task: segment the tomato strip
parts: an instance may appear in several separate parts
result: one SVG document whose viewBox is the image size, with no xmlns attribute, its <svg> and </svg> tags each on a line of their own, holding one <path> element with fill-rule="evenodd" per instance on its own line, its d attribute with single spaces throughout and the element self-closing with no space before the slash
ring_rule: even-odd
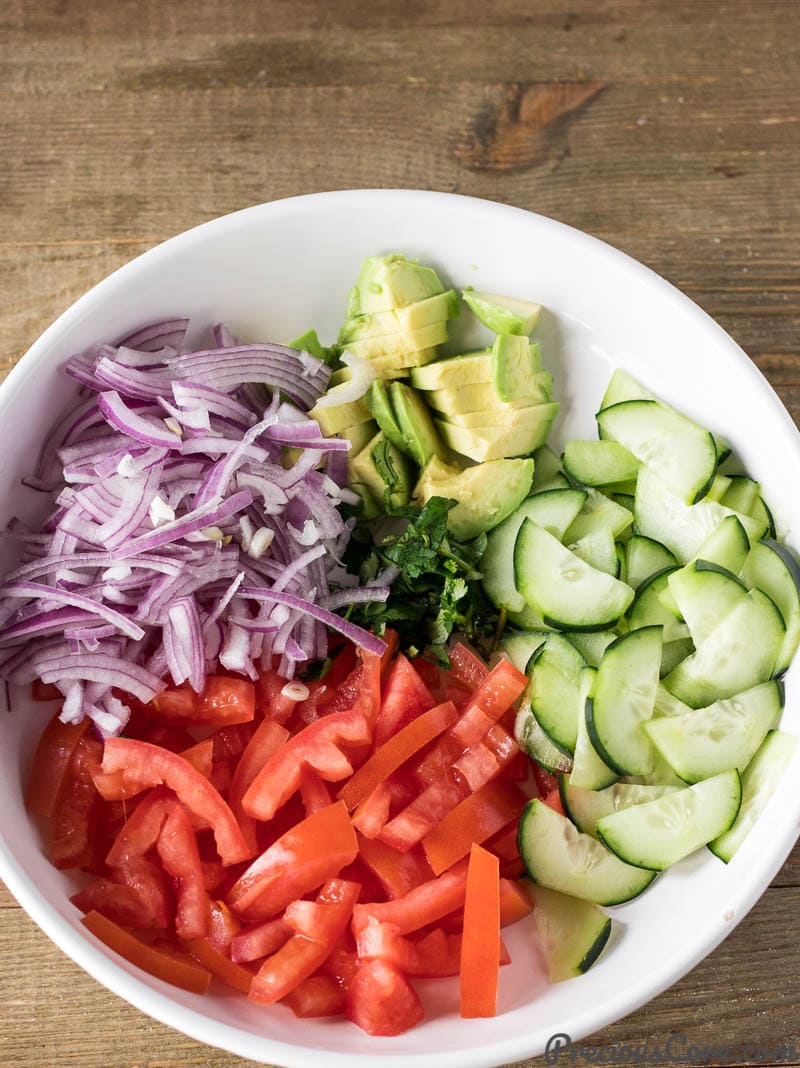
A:
<svg viewBox="0 0 800 1068">
<path fill-rule="evenodd" d="M 238 821 L 249 848 L 251 857 L 257 850 L 256 823 L 252 816 L 245 812 L 243 805 L 243 798 L 249 787 L 269 760 L 286 743 L 290 736 L 288 731 L 277 723 L 267 719 L 260 724 L 242 752 L 233 775 L 228 795 L 228 803 Z"/>
<path fill-rule="evenodd" d="M 273 1004 L 295 989 L 319 968 L 333 950 L 347 925 L 360 891 L 359 884 L 335 879 L 326 884 L 317 899 L 317 904 L 330 906 L 326 924 L 314 939 L 296 933 L 274 954 L 265 961 L 254 979 L 249 995 L 252 1000 L 266 1004 Z"/>
<path fill-rule="evenodd" d="M 210 972 L 188 957 L 182 959 L 172 952 L 167 953 L 146 944 L 98 912 L 91 911 L 80 920 L 91 933 L 116 953 L 143 970 L 167 983 L 193 993 L 204 994 L 207 990 L 212 977 Z"/>
<path fill-rule="evenodd" d="M 291 902 L 315 889 L 338 874 L 344 866 L 355 860 L 358 850 L 357 838 L 343 802 L 336 802 L 295 825 L 250 865 L 228 893 L 228 903 L 239 914 L 251 920 L 262 920 L 274 916 Z"/>
<path fill-rule="evenodd" d="M 487 783 L 463 801 L 423 838 L 422 844 L 434 874 L 440 874 L 470 852 L 472 843 L 481 844 L 518 817 L 527 799 L 521 791 L 511 784 L 501 780 Z"/>
<path fill-rule="evenodd" d="M 136 793 L 148 788 L 164 784 L 174 791 L 186 808 L 205 825 L 212 829 L 219 854 L 224 864 L 229 865 L 248 858 L 250 850 L 233 813 L 216 789 L 185 760 L 178 755 L 148 743 L 124 738 L 108 738 L 105 744 L 102 765 L 102 775 L 95 778 L 101 793 L 108 799 L 115 800 L 120 796 L 130 796 L 129 789 Z M 104 779 L 105 775 L 120 776 L 119 784 L 109 786 Z"/>
<path fill-rule="evenodd" d="M 233 988 L 248 994 L 255 974 L 238 964 L 233 962 L 204 938 L 181 939 L 184 949 L 214 976 Z"/>
<path fill-rule="evenodd" d="M 489 1017 L 495 1016 L 500 964 L 500 899 L 498 858 L 478 845 L 473 845 L 470 854 L 464 910 L 464 931 L 462 943 L 460 977 L 460 1010 L 462 1018 Z"/>
<path fill-rule="evenodd" d="M 408 934 L 435 922 L 464 905 L 467 877 L 467 863 L 462 861 L 444 874 L 413 889 L 403 897 L 392 901 L 357 904 L 353 911 L 353 932 L 357 938 L 371 918 L 396 925 L 399 934 Z"/>
<path fill-rule="evenodd" d="M 399 654 L 394 661 L 383 691 L 381 705 L 375 723 L 373 747 L 378 748 L 419 715 L 433 707 L 436 703 L 434 698 L 416 670 L 404 655 Z"/>
<path fill-rule="evenodd" d="M 444 702 L 419 715 L 375 751 L 367 761 L 347 782 L 339 792 L 339 796 L 352 811 L 360 801 L 366 798 L 409 759 L 454 723 L 457 717 L 456 707 L 450 702 Z"/>
<path fill-rule="evenodd" d="M 375 875 L 390 898 L 398 898 L 433 878 L 433 871 L 421 850 L 416 849 L 404 853 L 396 850 L 377 839 L 372 839 L 359 835 L 359 856 L 362 861 Z"/>
</svg>

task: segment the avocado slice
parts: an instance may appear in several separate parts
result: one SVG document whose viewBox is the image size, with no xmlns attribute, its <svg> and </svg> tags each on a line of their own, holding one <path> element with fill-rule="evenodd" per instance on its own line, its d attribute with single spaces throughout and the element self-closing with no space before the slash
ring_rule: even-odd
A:
<svg viewBox="0 0 800 1068">
<path fill-rule="evenodd" d="M 378 426 L 394 446 L 410 455 L 405 439 L 394 413 L 387 388 L 382 380 L 375 380 L 371 385 L 365 397 L 366 403 Z"/>
<path fill-rule="evenodd" d="M 436 418 L 435 423 L 444 442 L 452 449 L 479 462 L 507 457 L 526 456 L 545 443 L 551 425 L 559 410 L 558 402 L 533 406 L 530 410 L 530 419 L 525 425 L 508 429 L 496 426 L 460 427 Z"/>
<path fill-rule="evenodd" d="M 382 430 L 378 432 L 368 443 L 349 463 L 349 484 L 365 486 L 373 495 L 382 508 L 386 491 L 392 481 L 395 487 L 389 498 L 393 507 L 401 507 L 408 504 L 413 486 L 412 466 L 405 455 L 390 442 Z"/>
<path fill-rule="evenodd" d="M 506 431 L 526 426 L 539 419 L 537 410 L 542 404 L 532 404 L 524 407 L 492 409 L 463 413 L 453 412 L 441 413 L 448 423 L 455 427 L 473 428 L 478 427 L 496 427 Z"/>
<path fill-rule="evenodd" d="M 412 333 L 458 316 L 460 312 L 458 294 L 452 289 L 435 296 L 398 308 L 387 311 L 367 313 L 347 318 L 339 333 L 338 343 L 344 345 L 351 341 L 399 333 Z"/>
<path fill-rule="evenodd" d="M 529 492 L 533 474 L 534 463 L 532 459 L 497 459 L 461 470 L 445 463 L 434 455 L 424 470 L 414 490 L 414 498 L 422 504 L 435 495 L 458 501 L 448 515 L 448 527 L 457 539 L 469 540 L 491 529 L 502 521 L 516 509 Z"/>
<path fill-rule="evenodd" d="M 463 299 L 481 322 L 496 334 L 529 336 L 535 327 L 541 311 L 541 305 L 520 299 L 494 294 L 466 289 L 461 293 Z"/>
<path fill-rule="evenodd" d="M 310 329 L 293 340 L 288 343 L 288 347 L 306 352 L 318 359 L 330 364 L 335 362 L 336 354 L 334 349 L 323 346 L 319 340 L 316 330 Z"/>
<path fill-rule="evenodd" d="M 530 388 L 530 395 L 522 399 L 505 402 L 501 401 L 492 383 L 477 383 L 457 388 L 426 391 L 425 401 L 432 407 L 444 413 L 450 418 L 455 414 L 464 414 L 485 411 L 493 411 L 499 413 L 512 413 L 516 410 L 529 407 L 535 404 L 549 402 L 552 397 L 552 375 L 547 371 L 540 371 L 535 376 L 535 387 Z"/>
<path fill-rule="evenodd" d="M 539 347 L 532 345 L 526 337 L 516 335 L 506 334 L 497 337 L 492 347 L 491 358 L 493 384 L 500 400 L 505 402 L 522 400 L 528 398 L 534 401 L 540 392 L 536 376 L 541 370 L 541 360 Z"/>
<path fill-rule="evenodd" d="M 389 392 L 393 412 L 404 441 L 404 449 L 414 460 L 420 468 L 424 468 L 433 456 L 443 459 L 445 451 L 434 425 L 431 412 L 418 393 L 401 382 L 392 382 Z"/>
<path fill-rule="evenodd" d="M 350 451 L 349 455 L 353 457 L 363 449 L 379 430 L 378 424 L 372 419 L 367 422 L 348 427 L 338 432 L 337 436 L 350 442 Z"/>
<path fill-rule="evenodd" d="M 369 421 L 372 417 L 370 412 L 362 397 L 357 400 L 331 406 L 316 406 L 309 411 L 309 415 L 317 421 L 323 433 L 327 436 L 335 435 L 348 428 Z"/>
<path fill-rule="evenodd" d="M 407 259 L 401 254 L 392 254 L 382 257 L 366 257 L 356 282 L 357 296 L 351 296 L 348 309 L 348 318 L 353 315 L 393 310 L 428 298 L 444 292 L 444 287 L 433 269 Z"/>
<path fill-rule="evenodd" d="M 423 368 L 415 369 L 411 374 L 411 383 L 415 388 L 423 390 L 435 390 L 459 388 L 478 383 L 492 384 L 491 353 L 489 349 L 485 349 L 439 360 Z"/>
<path fill-rule="evenodd" d="M 434 347 L 448 340 L 447 321 L 441 321 L 415 331 L 399 332 L 377 336 L 367 336 L 356 340 L 348 341 L 344 347 L 351 353 L 372 359 L 407 352 L 414 352 Z"/>
</svg>

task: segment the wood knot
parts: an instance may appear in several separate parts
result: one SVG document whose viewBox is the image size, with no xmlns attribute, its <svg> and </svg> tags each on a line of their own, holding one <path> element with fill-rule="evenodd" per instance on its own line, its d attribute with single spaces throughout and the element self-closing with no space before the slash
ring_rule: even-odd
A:
<svg viewBox="0 0 800 1068">
<path fill-rule="evenodd" d="M 508 83 L 492 87 L 489 96 L 473 120 L 470 128 L 455 149 L 455 157 L 472 169 L 505 172 L 530 168 L 543 161 L 559 138 L 565 137 L 569 124 L 591 100 L 605 88 L 604 83 L 582 81 L 543 83 Z"/>
</svg>

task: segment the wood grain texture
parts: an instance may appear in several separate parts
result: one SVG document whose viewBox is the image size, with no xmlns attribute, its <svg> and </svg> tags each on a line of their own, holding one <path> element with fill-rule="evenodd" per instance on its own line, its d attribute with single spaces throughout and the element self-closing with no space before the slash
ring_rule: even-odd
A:
<svg viewBox="0 0 800 1068">
<path fill-rule="evenodd" d="M 91 285 L 148 247 L 208 218 L 261 201 L 310 191 L 378 186 L 431 188 L 486 197 L 542 212 L 590 232 L 643 261 L 688 293 L 744 347 L 800 423 L 800 4 L 793 0 L 458 0 L 242 0 L 221 7 L 218 0 L 8 0 L 0 6 L 0 377 L 50 322 Z M 0 1052 L 13 1068 L 166 1068 L 179 1065 L 229 1068 L 247 1062 L 201 1046 L 149 1020 L 100 988 L 53 947 L 0 887 Z M 591 1040 L 598 1044 L 662 1042 L 680 1030 L 695 1044 L 800 1041 L 800 847 L 796 849 L 758 905 L 718 950 L 675 987 Z M 612 1053 L 604 1063 L 623 1064 L 622 1053 Z"/>
</svg>

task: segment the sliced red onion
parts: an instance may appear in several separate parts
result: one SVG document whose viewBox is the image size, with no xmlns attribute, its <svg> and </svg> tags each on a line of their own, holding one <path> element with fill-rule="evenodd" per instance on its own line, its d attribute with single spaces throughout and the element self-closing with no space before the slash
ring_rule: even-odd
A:
<svg viewBox="0 0 800 1068">
<path fill-rule="evenodd" d="M 153 323 L 138 329 L 117 343 L 119 347 L 125 347 L 142 351 L 157 351 L 167 346 L 180 349 L 184 341 L 189 322 L 187 318 L 178 318 Z"/>
<path fill-rule="evenodd" d="M 317 403 L 316 407 L 320 409 L 357 401 L 366 394 L 376 376 L 375 365 L 371 359 L 345 351 L 340 355 L 340 360 L 351 372 L 350 378 L 346 381 L 328 391 Z"/>
<path fill-rule="evenodd" d="M 164 628 L 164 647 L 169 668 L 175 685 L 179 685 L 187 680 L 194 691 L 198 693 L 203 690 L 205 683 L 205 645 L 202 621 L 194 597 L 189 596 L 178 599 L 170 606 Z"/>
<path fill-rule="evenodd" d="M 386 648 L 385 642 L 362 628 L 306 599 L 282 592 L 246 587 L 239 590 L 239 597 L 270 603 L 282 604 L 319 620 L 331 629 L 340 633 L 355 644 L 376 655 L 382 655 Z M 248 621 L 236 618 L 236 624 L 246 629 Z"/>
<path fill-rule="evenodd" d="M 181 438 L 166 428 L 162 423 L 161 427 L 141 416 L 128 407 L 117 392 L 109 391 L 100 394 L 98 403 L 109 423 L 133 439 L 147 444 L 181 450 Z"/>
<path fill-rule="evenodd" d="M 248 489 L 236 493 L 226 500 L 218 503 L 214 502 L 192 511 L 186 515 L 166 524 L 151 532 L 132 539 L 115 551 L 115 555 L 120 559 L 167 545 L 184 537 L 188 534 L 202 529 L 235 515 L 246 508 L 253 500 L 253 495 Z"/>
<path fill-rule="evenodd" d="M 64 592 L 54 587 L 32 582 L 19 582 L 0 586 L 0 598 L 15 600 L 32 600 L 43 602 L 46 606 L 61 605 L 80 609 L 88 614 L 96 616 L 115 626 L 117 630 L 136 641 L 144 636 L 144 631 L 140 626 L 118 612 L 78 594 Z"/>
<path fill-rule="evenodd" d="M 332 611 L 344 607 L 348 607 L 352 605 L 373 602 L 386 602 L 391 590 L 387 587 L 351 587 L 324 596 L 319 599 L 319 603 L 322 607 Z"/>
<path fill-rule="evenodd" d="M 131 694 L 146 703 L 162 692 L 166 685 L 163 680 L 151 674 L 142 667 L 106 654 L 96 652 L 83 654 L 80 658 L 64 656 L 39 662 L 37 666 L 40 677 L 45 684 L 74 679 L 101 683 L 109 688 L 115 687 Z"/>
<path fill-rule="evenodd" d="M 105 357 L 122 366 L 137 369 L 147 368 L 156 369 L 163 369 L 170 358 L 174 358 L 177 354 L 177 349 L 169 346 L 150 351 L 139 350 L 123 346 L 101 346 L 97 354 L 98 359 Z"/>
<path fill-rule="evenodd" d="M 210 386 L 199 383 L 172 381 L 172 393 L 176 404 L 185 411 L 203 411 L 229 419 L 235 424 L 250 426 L 257 421 L 254 412 L 227 394 Z"/>
<path fill-rule="evenodd" d="M 232 347 L 237 345 L 236 338 L 225 324 L 221 323 L 213 324 L 212 333 L 215 345 L 219 348 Z"/>
</svg>

